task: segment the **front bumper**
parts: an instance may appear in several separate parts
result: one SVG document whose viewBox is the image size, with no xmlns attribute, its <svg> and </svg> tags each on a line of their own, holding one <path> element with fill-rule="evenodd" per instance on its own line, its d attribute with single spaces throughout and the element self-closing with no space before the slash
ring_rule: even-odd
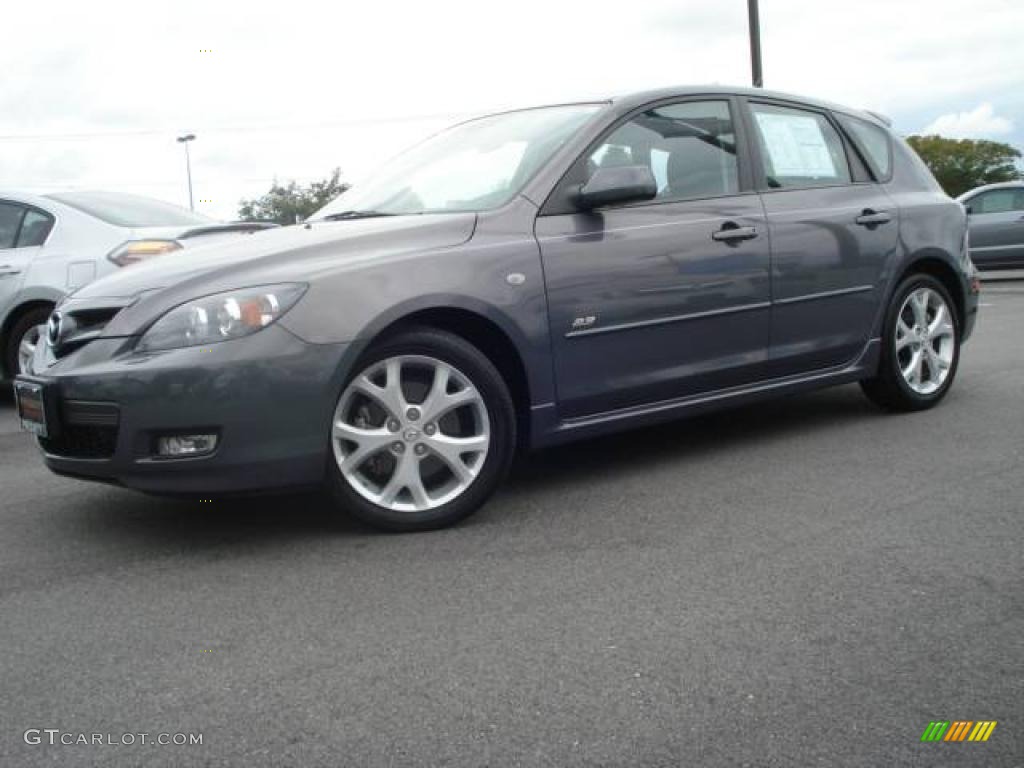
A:
<svg viewBox="0 0 1024 768">
<path fill-rule="evenodd" d="M 57 361 L 41 344 L 34 362 L 34 375 L 53 389 L 60 429 L 56 438 L 38 441 L 48 468 L 59 474 L 107 482 L 159 494 L 212 494 L 255 491 L 320 484 L 324 476 L 331 418 L 344 375 L 350 344 L 313 345 L 303 341 L 277 324 L 251 336 L 209 346 L 140 354 L 131 351 L 129 340 L 100 338 Z M 206 456 L 167 458 L 154 456 L 158 435 L 211 431 L 220 435 L 216 449 Z"/>
</svg>

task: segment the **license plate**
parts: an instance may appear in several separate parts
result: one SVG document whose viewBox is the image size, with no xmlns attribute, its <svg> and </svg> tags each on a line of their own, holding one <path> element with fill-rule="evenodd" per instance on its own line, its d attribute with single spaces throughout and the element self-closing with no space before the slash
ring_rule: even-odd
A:
<svg viewBox="0 0 1024 768">
<path fill-rule="evenodd" d="M 44 384 L 19 379 L 15 381 L 14 388 L 18 414 L 23 429 L 35 435 L 45 438 L 49 436 L 49 428 L 46 413 Z"/>
</svg>

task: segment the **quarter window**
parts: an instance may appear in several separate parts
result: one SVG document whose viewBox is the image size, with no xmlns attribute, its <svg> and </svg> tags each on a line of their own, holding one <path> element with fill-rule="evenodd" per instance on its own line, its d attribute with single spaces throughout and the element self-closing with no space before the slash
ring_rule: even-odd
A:
<svg viewBox="0 0 1024 768">
<path fill-rule="evenodd" d="M 647 110 L 619 127 L 587 157 L 585 179 L 597 168 L 624 165 L 647 165 L 651 170 L 658 184 L 657 202 L 705 198 L 736 194 L 738 190 L 738 179 L 736 139 L 728 101 L 702 101 L 681 103 Z"/>
<path fill-rule="evenodd" d="M 766 184 L 771 188 L 797 188 L 813 186 L 826 186 L 851 183 L 851 175 L 841 138 L 830 122 L 820 113 L 765 104 L 750 104 L 760 145 Z"/>
<path fill-rule="evenodd" d="M 9 203 L 0 202 L 0 249 L 14 248 L 22 218 L 25 209 L 22 206 Z"/>
<path fill-rule="evenodd" d="M 867 157 L 877 179 L 887 179 L 890 173 L 891 163 L 891 143 L 887 132 L 880 127 L 861 119 L 845 115 L 836 115 L 837 119 L 853 138 L 858 147 Z"/>
<path fill-rule="evenodd" d="M 32 209 L 27 209 L 19 233 L 16 247 L 22 247 L 41 246 L 45 241 L 53 225 L 53 219 L 43 212 Z"/>
</svg>

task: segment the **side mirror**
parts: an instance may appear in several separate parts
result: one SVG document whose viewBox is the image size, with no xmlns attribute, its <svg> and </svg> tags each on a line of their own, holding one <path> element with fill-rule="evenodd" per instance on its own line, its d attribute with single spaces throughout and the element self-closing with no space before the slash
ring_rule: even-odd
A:
<svg viewBox="0 0 1024 768">
<path fill-rule="evenodd" d="M 598 167 L 587 182 L 580 188 L 575 201 L 579 208 L 587 210 L 612 204 L 654 199 L 658 191 L 656 180 L 650 168 L 645 165 L 633 165 L 629 166 Z"/>
</svg>

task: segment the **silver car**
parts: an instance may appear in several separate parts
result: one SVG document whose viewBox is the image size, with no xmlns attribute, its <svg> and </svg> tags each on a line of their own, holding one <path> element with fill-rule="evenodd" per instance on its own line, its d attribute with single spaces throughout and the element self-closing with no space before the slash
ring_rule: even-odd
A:
<svg viewBox="0 0 1024 768">
<path fill-rule="evenodd" d="M 959 197 L 958 201 L 966 206 L 969 216 L 970 252 L 973 261 L 980 270 L 1011 269 L 1024 269 L 1024 180 L 988 185 L 976 188 Z"/>
<path fill-rule="evenodd" d="M 39 339 L 40 329 L 61 297 L 116 269 L 164 253 L 274 226 L 266 223 L 226 224 L 168 203 L 139 196 L 113 192 L 73 191 L 39 195 L 0 190 L 0 379 L 11 378 L 24 371 Z"/>
</svg>

